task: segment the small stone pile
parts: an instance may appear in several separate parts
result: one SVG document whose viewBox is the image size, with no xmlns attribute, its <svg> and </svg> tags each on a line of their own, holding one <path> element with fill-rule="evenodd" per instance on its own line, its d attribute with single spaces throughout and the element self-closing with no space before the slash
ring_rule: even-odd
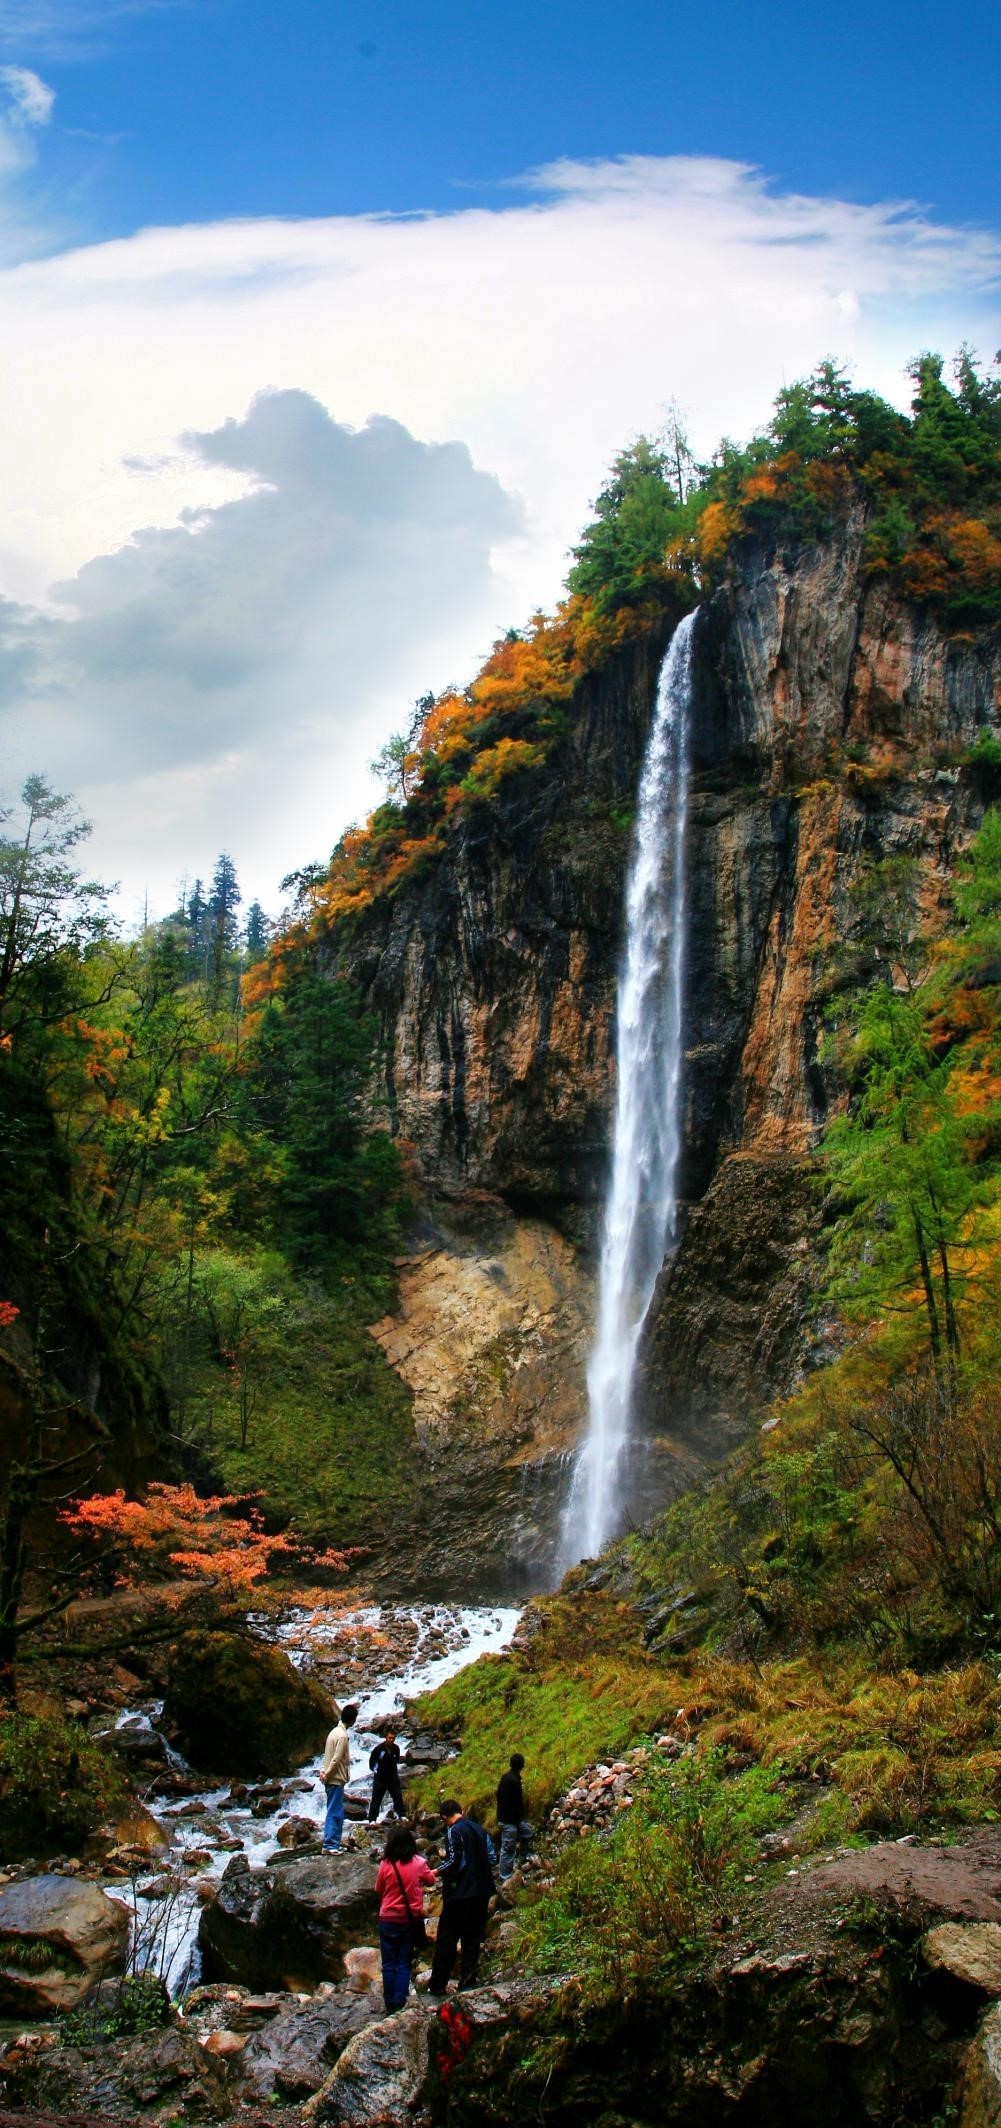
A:
<svg viewBox="0 0 1001 2128">
<path fill-rule="evenodd" d="M 558 1846 L 566 1845 L 573 1839 L 594 1832 L 608 1832 L 622 1812 L 633 1806 L 635 1787 L 646 1772 L 689 1754 L 693 1747 L 672 1734 L 662 1734 L 649 1746 L 639 1746 L 612 1762 L 598 1762 L 588 1767 L 552 1808 L 548 1820 L 548 1830 Z"/>
</svg>

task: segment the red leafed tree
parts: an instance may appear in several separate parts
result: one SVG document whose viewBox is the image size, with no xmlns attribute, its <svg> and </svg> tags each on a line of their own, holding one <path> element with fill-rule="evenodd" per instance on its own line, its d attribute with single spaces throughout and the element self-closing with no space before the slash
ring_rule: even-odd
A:
<svg viewBox="0 0 1001 2128">
<path fill-rule="evenodd" d="M 89 1496 L 64 1511 L 61 1519 L 77 1535 L 91 1535 L 101 1546 L 101 1561 L 112 1560 L 120 1585 L 134 1587 L 181 1578 L 217 1589 L 220 1595 L 235 1600 L 248 1598 L 282 1554 L 298 1565 L 343 1569 L 351 1554 L 331 1549 L 322 1553 L 286 1534 L 268 1532 L 254 1501 L 230 1495 L 199 1496 L 191 1484 L 151 1483 L 143 1500 L 128 1499 L 123 1490 Z"/>
</svg>

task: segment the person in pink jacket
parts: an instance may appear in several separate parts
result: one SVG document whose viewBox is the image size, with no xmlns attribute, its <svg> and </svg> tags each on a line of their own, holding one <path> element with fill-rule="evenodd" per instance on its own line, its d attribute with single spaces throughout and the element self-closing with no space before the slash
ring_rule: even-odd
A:
<svg viewBox="0 0 1001 2128">
<path fill-rule="evenodd" d="M 425 1937 L 423 1914 L 424 1887 L 436 1884 L 437 1876 L 417 1850 L 415 1838 L 408 1827 L 397 1827 L 390 1833 L 376 1877 L 376 1893 L 379 1898 L 379 1932 L 385 2005 L 389 2013 L 404 2007 L 409 1991 L 413 1964 Z"/>
</svg>

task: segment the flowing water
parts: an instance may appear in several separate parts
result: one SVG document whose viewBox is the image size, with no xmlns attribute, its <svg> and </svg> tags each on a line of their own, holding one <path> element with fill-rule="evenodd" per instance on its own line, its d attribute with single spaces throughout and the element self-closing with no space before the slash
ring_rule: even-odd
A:
<svg viewBox="0 0 1001 2128">
<path fill-rule="evenodd" d="M 589 1420 L 585 1442 L 577 1460 L 564 1522 L 563 1565 L 594 1555 L 617 1531 L 623 1510 L 622 1481 L 639 1341 L 662 1265 L 676 1238 L 676 1178 L 681 1139 L 680 1107 L 685 957 L 685 853 L 693 614 L 682 620 L 666 652 L 660 675 L 655 713 L 639 788 L 634 850 L 626 897 L 626 937 L 617 1004 L 617 1094 L 610 1184 L 606 1203 L 599 1275 L 597 1329 L 588 1367 Z"/>
<path fill-rule="evenodd" d="M 130 1887 L 112 1882 L 105 1887 L 129 1908 L 137 1929 L 136 1962 L 160 1972 L 177 1995 L 198 1977 L 197 1934 L 201 1893 L 217 1878 L 232 1854 L 241 1852 L 252 1867 L 260 1867 L 275 1853 L 278 1828 L 292 1814 L 313 1819 L 319 1837 L 324 1819 L 325 1793 L 319 1781 L 320 1754 L 281 1782 L 274 1799 L 263 1798 L 264 1815 L 255 1815 L 252 1801 L 234 1801 L 231 1782 L 212 1782 L 181 1801 L 150 1794 L 144 1799 L 170 1843 Z M 351 1731 L 351 1775 L 345 1794 L 359 1802 L 369 1795 L 368 1756 L 379 1735 L 369 1724 L 398 1714 L 397 1738 L 405 1753 L 408 1741 L 406 1702 L 436 1687 L 487 1652 L 497 1652 L 509 1644 L 521 1615 L 518 1607 L 499 1605 L 371 1607 L 351 1614 L 292 1612 L 272 1634 L 295 1664 L 320 1663 L 326 1673 L 352 1636 L 371 1634 L 374 1653 L 362 1682 L 347 1669 L 338 1684 L 338 1697 L 360 1702 L 359 1724 Z M 378 1644 L 402 1624 L 411 1628 L 409 1656 L 379 1660 Z M 161 1703 L 122 1714 L 121 1722 L 158 1724 Z M 149 1886 L 165 1882 L 165 1871 L 171 1880 L 167 1896 L 150 1901 Z M 185 1764 L 173 1750 L 167 1755 L 175 1769 Z M 349 1847 L 353 1836 L 349 1817 L 345 1838 Z"/>
</svg>

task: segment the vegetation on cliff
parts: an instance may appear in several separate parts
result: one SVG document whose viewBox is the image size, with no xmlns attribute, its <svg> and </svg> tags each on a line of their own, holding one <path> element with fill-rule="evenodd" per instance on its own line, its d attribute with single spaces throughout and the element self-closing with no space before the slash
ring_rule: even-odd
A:
<svg viewBox="0 0 1001 2128">
<path fill-rule="evenodd" d="M 323 935 L 437 864 L 453 825 L 490 807 L 509 780 L 539 767 L 571 718 L 579 685 L 632 638 L 662 624 L 665 598 L 683 613 L 739 561 L 742 541 L 750 538 L 791 545 L 831 535 L 856 509 L 866 517 L 864 570 L 914 604 L 930 606 L 953 629 L 969 629 L 1001 617 L 1001 378 L 962 349 L 954 365 L 954 389 L 944 381 L 942 358 L 926 353 L 912 363 L 913 395 L 910 417 L 872 393 L 854 387 L 833 361 L 778 394 L 770 423 L 742 447 L 725 438 L 709 464 L 696 464 L 675 410 L 659 443 L 642 436 L 617 456 L 573 554 L 565 597 L 554 615 L 535 614 L 525 629 L 507 631 L 470 685 L 419 699 L 406 728 L 388 741 L 373 766 L 385 778 L 387 795 L 365 823 L 343 835 L 329 864 L 301 873 L 302 914 L 251 972 L 246 991 L 252 1004 L 282 985 L 287 956 L 294 960 L 305 938 Z"/>
</svg>

